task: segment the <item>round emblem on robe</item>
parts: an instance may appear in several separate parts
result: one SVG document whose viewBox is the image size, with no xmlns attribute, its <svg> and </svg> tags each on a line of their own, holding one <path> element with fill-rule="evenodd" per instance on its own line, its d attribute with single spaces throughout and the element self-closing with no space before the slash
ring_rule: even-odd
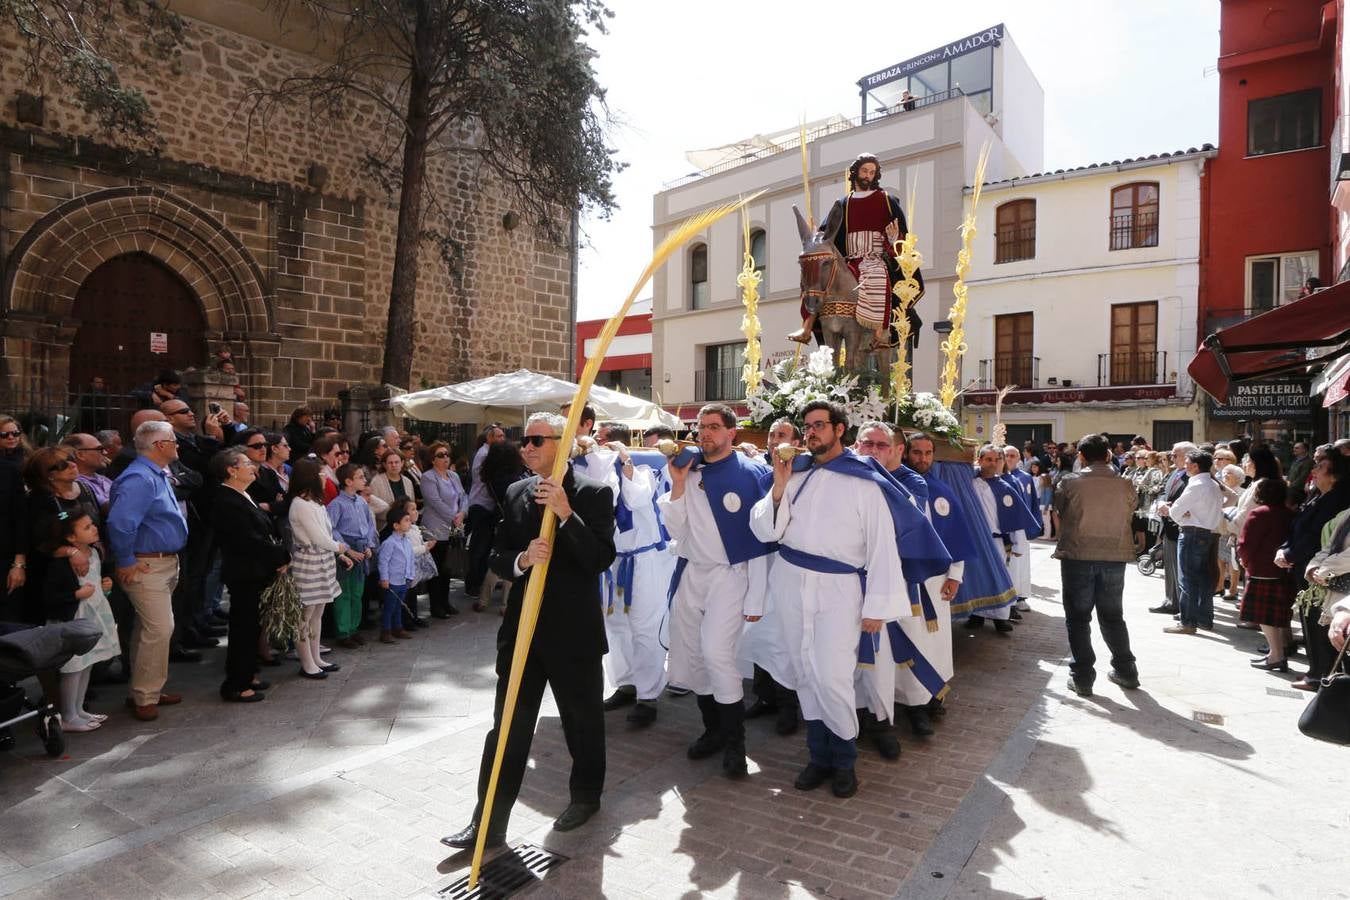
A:
<svg viewBox="0 0 1350 900">
<path fill-rule="evenodd" d="M 949 515 L 951 510 L 950 503 L 946 497 L 937 497 L 933 503 L 933 510 L 939 515 L 945 517 Z"/>
<path fill-rule="evenodd" d="M 741 508 L 741 498 L 737 494 L 729 492 L 723 495 L 722 504 L 727 512 L 734 513 L 738 512 Z"/>
<path fill-rule="evenodd" d="M 1010 495 L 1004 495 L 1002 498 L 1002 502 L 1005 507 L 1012 507 L 1014 504 L 1014 498 Z"/>
</svg>

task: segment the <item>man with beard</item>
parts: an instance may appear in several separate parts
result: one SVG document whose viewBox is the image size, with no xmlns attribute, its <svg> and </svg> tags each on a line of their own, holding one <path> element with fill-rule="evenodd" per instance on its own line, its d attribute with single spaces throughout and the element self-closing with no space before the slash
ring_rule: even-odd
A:
<svg viewBox="0 0 1350 900">
<path fill-rule="evenodd" d="M 849 421 L 842 407 L 826 400 L 808 403 L 803 411 L 809 456 L 787 461 L 775 457 L 772 491 L 753 507 L 751 525 L 760 540 L 779 542 L 779 557 L 772 571 L 771 589 L 778 602 L 793 670 L 790 674 L 806 724 L 810 760 L 793 784 L 800 790 L 811 790 L 829 781 L 836 797 L 851 797 L 859 787 L 855 771 L 859 725 L 856 713 L 855 672 L 860 660 L 859 631 L 877 669 L 892 670 L 891 660 L 880 657 L 881 634 L 887 623 L 911 614 L 901 561 L 900 544 L 920 557 L 937 553 L 949 562 L 930 527 L 926 536 L 913 531 L 912 523 L 922 520 L 909 494 L 873 460 L 866 460 L 845 449 L 842 440 Z"/>
<path fill-rule="evenodd" d="M 771 470 L 733 450 L 737 423 L 733 410 L 723 404 L 708 404 L 699 411 L 699 452 L 685 451 L 668 462 L 672 490 L 657 501 L 669 532 L 677 541 L 678 559 L 670 587 L 670 647 L 668 663 L 670 681 L 696 693 L 705 731 L 688 748 L 689 759 L 702 759 L 722 751 L 722 772 L 729 778 L 745 777 L 743 682 L 736 660 L 744 621 L 758 621 L 763 610 L 768 555 L 773 548 L 752 533 L 749 520 L 751 507 L 768 492 Z"/>
<path fill-rule="evenodd" d="M 848 169 L 849 194 L 835 201 L 817 232 L 820 239 L 832 234 L 834 243 L 859 282 L 855 316 L 858 322 L 873 331 L 875 347 L 893 347 L 898 337 L 893 332 L 893 317 L 898 309 L 898 301 L 891 289 L 901 276 L 893 245 L 907 234 L 907 222 L 898 200 L 880 187 L 881 170 L 878 157 L 866 152 L 855 159 Z M 814 332 L 818 311 L 810 311 L 802 304 L 803 328 L 788 337 L 802 343 L 809 343 Z M 909 311 L 911 338 L 915 343 L 922 323 L 912 305 Z M 923 276 L 917 269 L 914 276 L 920 285 L 919 299 L 923 296 Z"/>
<path fill-rule="evenodd" d="M 615 560 L 613 502 L 609 488 L 567 468 L 560 484 L 551 479 L 556 454 L 569 452 L 558 445 L 567 422 L 552 413 L 535 413 L 527 420 L 520 454 L 534 475 L 511 485 L 502 501 L 503 519 L 496 531 L 489 564 L 500 577 L 513 580 L 497 641 L 494 723 L 485 740 L 479 771 L 477 803 L 471 824 L 441 841 L 447 846 L 463 850 L 475 846 L 498 741 L 508 681 L 530 568 L 549 562 L 538 619 L 526 660 L 484 846 L 491 848 L 504 844 L 509 818 L 527 767 L 533 734 L 545 687 L 553 692 L 572 764 L 569 805 L 554 823 L 556 831 L 569 831 L 585 823 L 599 808 L 605 772 L 602 657 L 607 647 L 600 603 L 599 576 Z M 553 545 L 538 536 L 545 505 L 557 515 L 558 525 Z"/>
<path fill-rule="evenodd" d="M 1013 558 L 1019 554 L 1025 555 L 1030 553 L 1027 532 L 1039 528 L 1038 517 L 1033 515 L 1022 500 L 1015 483 L 1005 479 L 1003 473 L 1005 458 L 1000 448 L 992 444 L 985 444 L 978 451 L 978 467 L 973 474 L 973 488 L 998 555 L 1012 578 Z M 986 610 L 984 615 L 971 615 L 966 622 L 967 629 L 979 629 L 986 617 L 992 619 L 998 633 L 1009 633 L 1014 629 L 1011 623 L 1012 603 L 1008 605 Z"/>
</svg>

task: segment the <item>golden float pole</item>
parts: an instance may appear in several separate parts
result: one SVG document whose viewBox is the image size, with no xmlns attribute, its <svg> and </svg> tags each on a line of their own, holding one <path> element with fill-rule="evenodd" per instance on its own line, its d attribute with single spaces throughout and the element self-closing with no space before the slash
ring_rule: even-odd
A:
<svg viewBox="0 0 1350 900">
<path fill-rule="evenodd" d="M 958 254 L 956 269 L 957 278 L 952 288 L 954 299 L 949 315 L 952 328 L 947 338 L 940 345 L 945 357 L 940 392 L 940 400 L 948 410 L 952 409 L 958 392 L 956 386 L 958 362 L 968 348 L 964 340 L 964 321 L 967 309 L 968 291 L 965 280 L 969 270 L 973 241 L 976 231 L 976 214 L 991 145 L 987 141 L 981 150 L 976 167 L 971 205 L 961 226 L 962 247 Z"/>
</svg>

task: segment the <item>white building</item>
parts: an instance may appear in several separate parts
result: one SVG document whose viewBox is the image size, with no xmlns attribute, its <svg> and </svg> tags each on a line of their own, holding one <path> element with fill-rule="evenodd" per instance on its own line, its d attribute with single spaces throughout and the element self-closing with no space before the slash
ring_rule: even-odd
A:
<svg viewBox="0 0 1350 900">
<path fill-rule="evenodd" d="M 1088 432 L 1106 432 L 1125 440 L 1140 433 L 1158 448 L 1198 435 L 1203 412 L 1185 370 L 1196 349 L 1201 223 L 1201 182 L 1213 147 L 997 181 L 984 185 L 977 216 L 965 330 L 969 349 L 962 361 L 963 421 L 967 434 L 980 439 L 991 435 L 997 388 L 1017 385 L 1004 401 L 1002 414 L 1010 443 L 1076 440 Z"/>
<path fill-rule="evenodd" d="M 819 221 L 844 191 L 843 173 L 858 154 L 869 151 L 881 160 L 883 186 L 903 202 L 910 182 L 917 183 L 915 208 L 904 210 L 923 254 L 926 294 L 916 310 L 925 323 L 914 358 L 914 380 L 919 389 L 936 389 L 940 363 L 932 323 L 947 317 L 963 212 L 962 189 L 971 182 L 981 146 L 991 145 L 988 179 L 1019 176 L 1042 166 L 1043 91 L 1001 24 L 859 80 L 863 116 L 851 120 L 834 116 L 808 133 L 808 165 L 813 216 Z M 785 137 L 761 136 L 689 155 L 702 169 L 654 195 L 654 240 L 657 245 L 681 222 L 697 212 L 762 190 L 766 193 L 749 209 L 754 255 L 763 276 L 760 311 L 764 359 L 770 363 L 796 351 L 785 335 L 799 327 L 799 239 L 791 206 L 804 207 L 800 151 L 795 128 Z M 744 396 L 740 376 L 743 361 L 742 308 L 736 277 L 742 265 L 742 226 L 731 216 L 688 245 L 659 272 L 653 286 L 653 394 L 691 419 L 693 407 L 707 400 L 739 400 Z M 909 105 L 899 99 L 906 89 L 914 99 Z"/>
</svg>

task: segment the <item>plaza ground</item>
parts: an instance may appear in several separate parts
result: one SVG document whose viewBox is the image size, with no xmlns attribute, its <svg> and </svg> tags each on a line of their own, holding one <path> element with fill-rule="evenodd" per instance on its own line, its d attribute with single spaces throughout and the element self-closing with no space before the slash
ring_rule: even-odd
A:
<svg viewBox="0 0 1350 900">
<path fill-rule="evenodd" d="M 1233 607 L 1220 602 L 1216 632 L 1192 637 L 1162 635 L 1165 617 L 1147 613 L 1162 593 L 1161 577 L 1127 576 L 1125 605 L 1144 686 L 1125 692 L 1099 676 L 1092 699 L 1069 694 L 1058 573 L 1049 544 L 1034 545 L 1032 610 L 1012 637 L 956 631 L 957 677 L 935 737 L 920 741 L 902 729 L 903 757 L 893 764 L 864 749 L 858 796 L 845 801 L 790 786 L 805 757 L 804 738 L 776 736 L 769 721 L 748 722 L 752 777 L 735 784 L 721 777 L 716 759 L 691 763 L 683 753 L 699 718 L 691 698 L 663 699 L 653 728 L 629 732 L 620 713 L 609 713 L 607 786 L 601 813 L 576 833 L 556 834 L 549 825 L 566 804 L 567 755 L 554 708 L 546 702 L 508 842 L 544 847 L 567 858 L 521 895 L 551 897 L 980 897 L 1345 897 L 1345 749 L 1308 741 L 1294 727 L 1307 696 L 1288 689 L 1292 679 L 1248 668 L 1258 635 L 1235 629 Z M 104 729 L 68 738 L 67 757 L 48 761 L 28 731 L 0 761 L 0 894 L 27 897 L 432 897 L 467 874 L 468 854 L 448 854 L 436 839 L 468 823 L 483 737 L 490 724 L 496 615 L 466 613 L 403 642 L 332 655 L 344 668 L 323 683 L 299 680 L 293 663 L 263 673 L 277 682 L 262 705 L 222 704 L 216 696 L 224 653 L 210 650 L 204 663 L 172 666 L 169 687 L 186 695 L 152 724 L 135 723 L 121 708 L 120 688 L 104 685 L 90 708 L 113 714 Z"/>
</svg>

